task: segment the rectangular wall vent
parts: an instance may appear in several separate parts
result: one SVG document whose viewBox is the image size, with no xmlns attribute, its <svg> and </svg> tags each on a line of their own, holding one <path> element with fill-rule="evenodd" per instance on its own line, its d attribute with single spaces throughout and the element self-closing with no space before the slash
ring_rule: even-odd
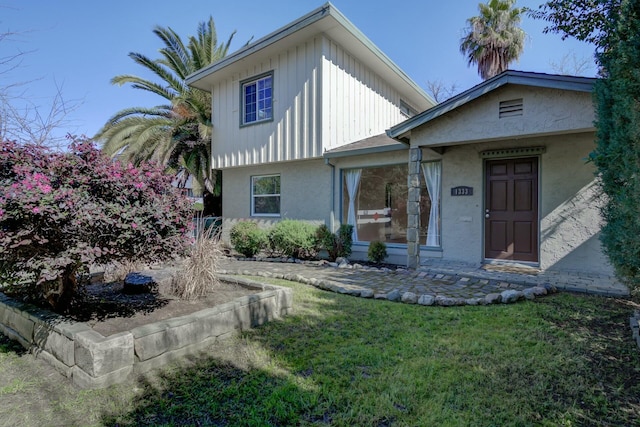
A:
<svg viewBox="0 0 640 427">
<path fill-rule="evenodd" d="M 499 102 L 499 118 L 504 118 L 508 117 L 521 116 L 523 115 L 523 99 L 522 98 L 518 99 L 503 101 Z"/>
</svg>

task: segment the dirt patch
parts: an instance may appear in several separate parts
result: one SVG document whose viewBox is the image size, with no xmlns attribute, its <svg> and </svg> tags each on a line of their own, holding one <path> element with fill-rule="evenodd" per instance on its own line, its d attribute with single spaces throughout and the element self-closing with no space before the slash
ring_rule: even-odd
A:
<svg viewBox="0 0 640 427">
<path fill-rule="evenodd" d="M 122 292 L 123 282 L 101 283 L 87 285 L 82 293 L 74 303 L 74 312 L 70 317 L 77 321 L 85 322 L 102 335 L 107 336 L 120 332 L 131 330 L 136 327 L 157 322 L 168 319 L 185 315 L 228 302 L 240 297 L 257 293 L 257 289 L 251 289 L 236 283 L 221 282 L 212 289 L 205 297 L 192 301 L 181 300 L 171 295 L 169 280 L 161 280 L 151 293 L 131 295 Z"/>
</svg>

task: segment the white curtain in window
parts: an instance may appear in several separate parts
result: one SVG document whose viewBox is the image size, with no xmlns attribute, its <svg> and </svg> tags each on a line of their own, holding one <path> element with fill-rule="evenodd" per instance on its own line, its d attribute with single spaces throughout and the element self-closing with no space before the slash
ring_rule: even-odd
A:
<svg viewBox="0 0 640 427">
<path fill-rule="evenodd" d="M 347 218 L 347 224 L 353 225 L 353 229 L 352 238 L 354 242 L 358 240 L 357 231 L 357 226 L 355 206 L 355 198 L 357 191 L 361 175 L 361 169 L 351 169 L 346 171 L 345 172 L 345 178 L 348 196 L 349 200 Z"/>
<path fill-rule="evenodd" d="M 422 163 L 422 169 L 426 184 L 426 187 L 431 200 L 431 205 L 429 217 L 429 223 L 427 232 L 426 245 L 429 246 L 440 246 L 440 232 L 439 209 L 439 204 L 441 188 L 441 162 L 438 161 L 434 162 Z"/>
</svg>

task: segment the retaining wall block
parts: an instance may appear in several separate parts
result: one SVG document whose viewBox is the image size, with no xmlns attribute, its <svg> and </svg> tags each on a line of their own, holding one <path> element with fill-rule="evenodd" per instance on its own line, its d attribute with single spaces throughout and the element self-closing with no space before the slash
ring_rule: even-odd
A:
<svg viewBox="0 0 640 427">
<path fill-rule="evenodd" d="M 79 333 L 75 335 L 75 362 L 77 366 L 89 375 L 95 378 L 103 376 L 126 367 L 130 367 L 134 362 L 134 343 L 133 335 L 129 332 L 120 333 L 105 337 L 92 330 Z"/>
<path fill-rule="evenodd" d="M 235 304 L 226 304 L 223 306 L 216 307 L 217 310 L 208 310 L 198 313 L 198 316 L 203 325 L 203 327 L 208 333 L 210 337 L 217 337 L 231 332 L 240 328 L 239 323 L 236 317 L 235 308 Z"/>
<path fill-rule="evenodd" d="M 114 384 L 122 383 L 127 380 L 133 371 L 133 364 L 107 373 L 99 376 L 93 376 L 88 374 L 77 366 L 73 367 L 72 372 L 72 382 L 82 389 L 95 389 L 108 387 Z"/>
<path fill-rule="evenodd" d="M 15 309 L 11 309 L 8 313 L 5 325 L 17 332 L 20 336 L 28 342 L 32 342 L 33 338 L 34 328 L 34 322 L 26 317 L 21 311 Z"/>
<path fill-rule="evenodd" d="M 241 330 L 245 330 L 251 327 L 251 315 L 248 308 L 250 306 L 247 304 L 242 305 L 238 304 L 234 308 L 233 312 L 236 325 L 237 328 Z"/>
<path fill-rule="evenodd" d="M 8 317 L 11 310 L 10 309 L 7 305 L 2 302 L 0 302 L 0 324 L 7 325 L 8 323 Z"/>
<path fill-rule="evenodd" d="M 47 363 L 54 367 L 60 374 L 67 378 L 71 378 L 74 366 L 70 366 L 60 361 L 59 358 L 44 350 L 39 349 L 35 349 L 34 354 L 37 358 L 43 360 Z"/>
<path fill-rule="evenodd" d="M 288 314 L 291 310 L 293 306 L 293 293 L 292 289 L 279 289 L 277 292 L 277 302 L 279 315 L 284 315 Z"/>
<path fill-rule="evenodd" d="M 204 322 L 194 316 L 185 316 L 178 321 L 178 318 L 167 322 L 166 337 L 168 348 L 172 350 L 179 349 L 188 345 L 199 342 L 206 338 L 208 334 L 205 328 Z"/>
<path fill-rule="evenodd" d="M 75 365 L 75 350 L 74 341 L 68 338 L 59 332 L 55 331 L 53 327 L 45 323 L 38 323 L 34 329 L 34 342 L 38 348 L 40 348 L 51 354 L 55 358 L 69 367 Z"/>
<path fill-rule="evenodd" d="M 242 329 L 258 326 L 273 320 L 277 317 L 277 308 L 276 297 L 274 294 L 273 296 L 259 300 L 249 304 L 248 309 L 242 310 L 246 317 L 248 314 L 248 323 L 243 322 Z"/>
<path fill-rule="evenodd" d="M 168 342 L 166 334 L 167 325 L 164 322 L 156 323 L 142 326 L 132 329 L 131 332 L 134 338 L 134 353 L 138 360 L 142 361 L 150 359 L 168 351 Z"/>
</svg>

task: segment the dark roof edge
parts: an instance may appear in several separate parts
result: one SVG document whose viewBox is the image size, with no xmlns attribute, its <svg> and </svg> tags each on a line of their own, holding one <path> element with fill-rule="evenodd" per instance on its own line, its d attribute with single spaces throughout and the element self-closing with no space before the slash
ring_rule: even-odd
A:
<svg viewBox="0 0 640 427">
<path fill-rule="evenodd" d="M 418 94 L 432 104 L 436 104 L 433 98 L 411 78 L 383 52 L 343 14 L 331 3 L 327 3 L 271 33 L 206 67 L 201 69 L 186 77 L 185 81 L 187 85 L 193 85 L 199 80 L 276 42 L 316 22 L 329 15 L 335 18 L 340 24 L 373 53 L 402 80 Z"/>
<path fill-rule="evenodd" d="M 208 75 L 261 49 L 319 20 L 329 13 L 333 7 L 330 2 L 325 4 L 303 16 L 255 41 L 215 62 L 201 69 L 186 77 L 185 81 L 189 85 Z"/>
<path fill-rule="evenodd" d="M 508 70 L 477 85 L 387 130 L 387 136 L 400 141 L 399 137 L 409 131 L 478 98 L 483 95 L 507 84 L 520 85 L 587 92 L 592 92 L 596 78 L 586 77 L 570 76 Z"/>
<path fill-rule="evenodd" d="M 349 150 L 335 151 L 328 151 L 323 154 L 323 157 L 327 159 L 333 158 L 337 158 L 354 156 L 358 155 L 375 154 L 396 151 L 405 150 L 407 149 L 407 145 L 401 143 L 397 143 L 397 144 L 356 149 Z"/>
</svg>

